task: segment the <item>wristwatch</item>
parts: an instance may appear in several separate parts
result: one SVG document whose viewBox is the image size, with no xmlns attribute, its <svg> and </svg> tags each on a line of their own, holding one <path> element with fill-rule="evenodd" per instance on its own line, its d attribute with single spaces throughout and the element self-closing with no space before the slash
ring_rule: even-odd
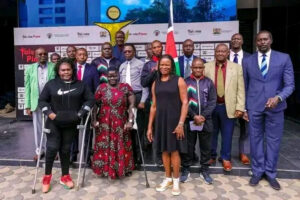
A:
<svg viewBox="0 0 300 200">
<path fill-rule="evenodd" d="M 129 119 L 129 122 L 132 123 L 133 123 L 133 119 Z"/>
</svg>

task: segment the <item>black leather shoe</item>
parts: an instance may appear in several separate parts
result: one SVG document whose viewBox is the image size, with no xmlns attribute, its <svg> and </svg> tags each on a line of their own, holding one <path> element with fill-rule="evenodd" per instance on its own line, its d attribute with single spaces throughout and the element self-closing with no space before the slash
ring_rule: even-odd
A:
<svg viewBox="0 0 300 200">
<path fill-rule="evenodd" d="M 258 184 L 261 179 L 261 177 L 253 176 L 252 176 L 249 182 L 250 186 L 254 186 L 258 185 Z"/>
<path fill-rule="evenodd" d="M 279 183 L 276 179 L 277 178 L 272 179 L 268 177 L 266 178 L 272 188 L 276 190 L 280 190 L 281 188 L 280 184 Z"/>
</svg>

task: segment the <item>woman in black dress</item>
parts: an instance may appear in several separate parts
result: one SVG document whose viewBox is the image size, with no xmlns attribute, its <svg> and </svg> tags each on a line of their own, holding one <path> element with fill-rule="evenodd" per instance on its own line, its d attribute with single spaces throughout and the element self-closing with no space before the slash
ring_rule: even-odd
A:
<svg viewBox="0 0 300 200">
<path fill-rule="evenodd" d="M 150 142 L 154 141 L 157 151 L 162 152 L 162 158 L 166 177 L 161 184 L 156 187 L 156 191 L 165 191 L 167 188 L 172 187 L 172 195 L 180 195 L 179 180 L 179 171 L 181 162 L 179 152 L 183 153 L 187 151 L 187 144 L 184 138 L 184 123 L 188 110 L 187 88 L 184 79 L 175 75 L 175 64 L 173 58 L 169 55 L 163 55 L 158 64 L 158 76 L 152 86 L 152 101 L 148 126 L 147 137 Z M 155 133 L 153 139 L 153 128 L 154 118 L 155 120 Z M 173 172 L 171 168 L 171 164 L 173 168 Z"/>
</svg>

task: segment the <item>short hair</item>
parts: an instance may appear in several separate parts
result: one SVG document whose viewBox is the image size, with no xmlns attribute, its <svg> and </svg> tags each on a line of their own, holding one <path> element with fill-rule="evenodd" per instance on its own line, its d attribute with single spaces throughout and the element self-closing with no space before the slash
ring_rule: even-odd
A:
<svg viewBox="0 0 300 200">
<path fill-rule="evenodd" d="M 84 48 L 78 48 L 77 50 L 76 48 L 76 53 L 79 51 L 85 51 L 87 54 L 87 50 Z"/>
<path fill-rule="evenodd" d="M 155 40 L 151 42 L 151 45 L 152 47 L 154 43 L 160 43 L 162 46 L 162 42 L 158 40 Z"/>
<path fill-rule="evenodd" d="M 136 52 L 136 49 L 134 45 L 130 43 L 126 43 L 125 45 L 124 43 L 124 48 L 127 46 L 133 47 L 131 48 L 135 51 L 133 52 Z"/>
<path fill-rule="evenodd" d="M 47 53 L 47 50 L 43 47 L 39 47 L 35 49 L 35 54 L 36 52 L 36 51 L 41 49 L 42 50 L 46 51 Z"/>
<path fill-rule="evenodd" d="M 69 45 L 66 50 L 66 51 L 70 48 L 74 48 L 76 52 L 77 48 L 73 45 Z"/>
<path fill-rule="evenodd" d="M 257 39 L 257 38 L 260 34 L 265 33 L 267 33 L 268 34 L 270 39 L 272 40 L 270 41 L 273 41 L 273 37 L 271 32 L 267 30 L 262 30 L 258 32 L 255 38 L 256 41 Z"/>
<path fill-rule="evenodd" d="M 220 43 L 215 47 L 215 51 L 219 46 L 224 46 L 228 49 L 226 50 L 229 50 L 229 47 L 224 43 Z"/>
<path fill-rule="evenodd" d="M 59 72 L 60 66 L 64 63 L 66 63 L 70 65 L 73 73 L 72 76 L 72 80 L 74 80 L 76 76 L 75 70 L 76 71 L 75 65 L 73 59 L 67 58 L 63 58 L 59 60 L 55 65 L 56 78 L 57 77 L 59 77 Z"/>
<path fill-rule="evenodd" d="M 197 57 L 195 57 L 192 62 L 192 66 L 194 62 L 199 61 L 201 61 L 204 65 L 204 62 L 201 58 Z"/>
<path fill-rule="evenodd" d="M 120 31 L 117 31 L 115 35 L 119 34 L 123 34 L 121 35 L 125 36 L 125 34 L 122 30 L 118 30 Z"/>
<path fill-rule="evenodd" d="M 57 53 L 52 53 L 50 57 L 51 61 L 53 57 L 53 56 L 57 56 L 60 60 L 61 56 Z"/>
<path fill-rule="evenodd" d="M 194 43 L 194 41 L 190 39 L 186 39 L 183 43 L 183 44 L 188 41 L 192 41 L 190 42 Z"/>
<path fill-rule="evenodd" d="M 104 42 L 101 46 L 101 51 L 103 49 L 104 45 L 109 45 L 112 49 L 112 44 L 109 42 Z"/>
<path fill-rule="evenodd" d="M 239 33 L 236 33 L 232 35 L 231 38 L 231 40 L 234 36 L 239 35 L 240 35 L 243 41 L 243 35 Z"/>
</svg>

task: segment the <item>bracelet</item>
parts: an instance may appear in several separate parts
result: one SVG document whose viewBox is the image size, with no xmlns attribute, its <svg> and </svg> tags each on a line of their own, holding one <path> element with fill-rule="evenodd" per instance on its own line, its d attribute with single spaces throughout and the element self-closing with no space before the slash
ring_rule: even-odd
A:
<svg viewBox="0 0 300 200">
<path fill-rule="evenodd" d="M 183 126 L 184 124 L 184 122 L 179 122 L 178 124 L 179 126 Z"/>
</svg>

